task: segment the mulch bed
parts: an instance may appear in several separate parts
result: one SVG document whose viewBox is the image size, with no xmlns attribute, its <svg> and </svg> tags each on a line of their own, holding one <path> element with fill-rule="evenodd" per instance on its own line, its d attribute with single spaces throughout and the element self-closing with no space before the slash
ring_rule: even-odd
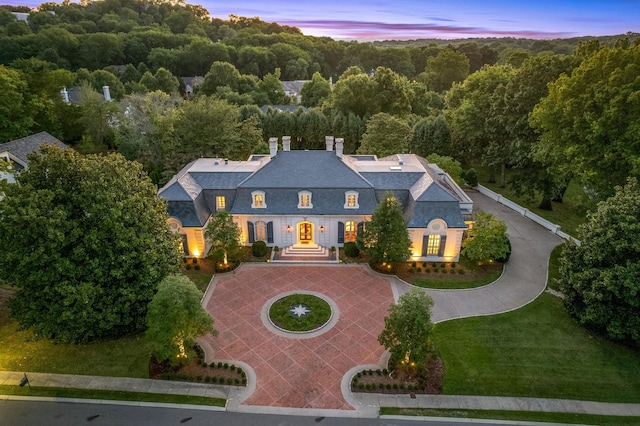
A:
<svg viewBox="0 0 640 426">
<path fill-rule="evenodd" d="M 441 358 L 433 358 L 428 361 L 426 371 L 421 380 L 417 374 L 410 375 L 407 371 L 394 371 L 390 374 L 385 370 L 364 370 L 356 375 L 352 381 L 351 388 L 353 392 L 393 394 L 406 394 L 410 393 L 419 394 L 442 394 L 443 388 L 444 366 Z"/>
<path fill-rule="evenodd" d="M 483 277 L 489 272 L 495 270 L 501 270 L 502 264 L 498 263 L 488 264 L 484 264 L 471 269 L 466 268 L 460 264 L 456 264 L 454 268 L 451 263 L 435 262 L 435 268 L 432 262 L 427 262 L 425 267 L 422 262 L 416 262 L 416 267 L 412 267 L 412 263 L 401 263 L 394 265 L 396 275 L 405 282 L 413 282 L 413 280 L 423 278 L 450 278 L 456 280 L 467 280 L 471 281 Z M 459 271 L 465 271 L 461 274 Z M 418 267 L 421 270 L 418 272 Z"/>
<path fill-rule="evenodd" d="M 186 381 L 193 382 L 199 382 L 211 384 L 239 386 L 247 386 L 246 374 L 241 368 L 231 364 L 219 362 L 212 363 L 208 365 L 202 361 L 200 357 L 194 357 L 186 364 L 176 367 L 171 365 L 166 361 L 159 363 L 152 355 L 149 364 L 149 378 L 153 379 Z"/>
</svg>

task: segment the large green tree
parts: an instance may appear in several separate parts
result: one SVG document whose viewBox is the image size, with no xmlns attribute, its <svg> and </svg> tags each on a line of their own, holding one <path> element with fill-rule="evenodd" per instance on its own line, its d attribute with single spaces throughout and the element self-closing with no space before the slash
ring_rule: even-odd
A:
<svg viewBox="0 0 640 426">
<path fill-rule="evenodd" d="M 426 84 L 429 89 L 438 92 L 444 92 L 450 88 L 454 82 L 462 82 L 469 74 L 469 60 L 465 54 L 457 51 L 451 47 L 446 47 L 438 52 L 436 56 L 428 58 L 425 72 L 420 75 L 419 79 Z"/>
<path fill-rule="evenodd" d="M 579 227 L 577 235 L 582 244 L 570 242 L 565 245 L 561 258 L 560 275 L 560 287 L 565 295 L 564 302 L 567 311 L 583 325 L 598 330 L 614 340 L 630 342 L 640 347 L 640 240 L 636 237 L 640 231 L 640 186 L 637 179 L 630 179 L 624 187 L 616 186 L 614 195 L 605 201 L 598 204 L 597 211 L 588 215 L 587 222 Z"/>
<path fill-rule="evenodd" d="M 468 77 L 461 83 L 455 83 L 447 93 L 445 115 L 452 130 L 454 143 L 467 160 L 481 155 L 483 163 L 493 169 L 499 167 L 501 176 L 500 185 L 504 187 L 506 183 L 505 176 L 506 167 L 510 161 L 513 144 L 506 124 L 505 91 L 514 70 L 511 66 L 486 66 Z"/>
<path fill-rule="evenodd" d="M 549 94 L 536 107 L 531 116 L 531 123 L 542 135 L 535 154 L 537 160 L 551 162 L 550 169 L 562 174 L 575 173 L 581 184 L 591 190 L 599 200 L 612 194 L 615 185 L 623 185 L 628 176 L 640 177 L 640 78 L 640 43 L 630 46 L 622 41 L 613 48 L 605 47 L 583 61 L 570 75 L 563 75 L 549 86 Z"/>
<path fill-rule="evenodd" d="M 365 222 L 362 233 L 358 235 L 358 241 L 360 248 L 368 254 L 372 262 L 379 263 L 393 263 L 406 261 L 409 257 L 411 244 L 404 220 L 400 202 L 394 197 L 392 193 L 388 192 L 384 196 L 375 210 L 370 221 Z"/>
<path fill-rule="evenodd" d="M 419 367 L 424 367 L 429 353 L 432 347 L 431 339 L 433 330 L 433 325 L 431 321 L 431 309 L 433 305 L 432 299 L 421 290 L 414 289 L 399 297 L 398 303 L 389 307 L 389 314 L 384 319 L 385 327 L 377 339 L 392 354 L 392 360 L 399 364 L 392 367 L 400 367 L 404 366 L 411 367 L 413 363 Z"/>
<path fill-rule="evenodd" d="M 385 157 L 393 154 L 404 153 L 408 150 L 409 142 L 412 137 L 412 130 L 405 120 L 390 115 L 385 113 L 378 113 L 370 118 L 366 126 L 366 130 L 362 137 L 360 145 L 357 151 L 358 154 L 374 154 L 380 157 Z"/>
<path fill-rule="evenodd" d="M 177 269 L 179 262 L 178 242 L 167 225 L 166 203 L 157 196 L 157 190 L 138 163 L 126 161 L 120 154 L 82 156 L 72 150 L 51 146 L 41 148 L 42 155 L 31 155 L 29 168 L 17 175 L 17 184 L 5 186 L 5 196 L 0 205 L 0 277 L 19 289 L 10 305 L 12 314 L 24 328 L 33 328 L 36 334 L 63 342 L 87 342 L 97 339 L 118 337 L 144 328 L 147 307 L 159 282 L 169 273 Z"/>
<path fill-rule="evenodd" d="M 173 365 L 185 364 L 190 357 L 194 356 L 193 346 L 197 337 L 210 333 L 215 336 L 217 332 L 213 327 L 213 320 L 201 305 L 201 293 L 190 279 L 186 276 L 174 274 L 166 277 L 159 283 L 157 292 L 150 302 L 146 319 L 148 327 L 146 334 L 147 338 L 152 342 L 154 355 L 159 362 L 166 361 Z"/>
<path fill-rule="evenodd" d="M 301 90 L 301 104 L 307 107 L 311 107 L 320 106 L 324 100 L 328 99 L 331 93 L 331 88 L 328 80 L 324 79 L 320 73 L 317 72 L 312 75 L 312 80 L 304 84 Z"/>
<path fill-rule="evenodd" d="M 554 173 L 550 173 L 548 159 L 534 159 L 535 148 L 539 140 L 539 133 L 529 125 L 529 117 L 535 107 L 548 93 L 548 84 L 555 81 L 563 73 L 570 73 L 576 62 L 575 58 L 571 56 L 551 55 L 547 54 L 535 56 L 525 60 L 523 64 L 514 71 L 506 88 L 504 109 L 505 126 L 508 130 L 512 142 L 510 165 L 514 171 L 511 176 L 509 184 L 518 195 L 525 194 L 532 197 L 537 193 L 541 195 L 540 208 L 551 210 L 552 206 L 551 200 L 561 200 L 570 176 L 562 175 L 557 169 Z"/>
<path fill-rule="evenodd" d="M 24 80 L 22 73 L 18 71 L 0 65 L 0 90 L 3 95 L 0 98 L 0 143 L 19 138 L 27 135 L 33 123 L 33 106 L 27 84 Z"/>
</svg>

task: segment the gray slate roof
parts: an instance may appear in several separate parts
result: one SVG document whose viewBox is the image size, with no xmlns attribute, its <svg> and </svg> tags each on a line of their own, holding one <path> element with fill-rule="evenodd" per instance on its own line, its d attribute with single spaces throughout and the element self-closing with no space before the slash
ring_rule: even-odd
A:
<svg viewBox="0 0 640 426">
<path fill-rule="evenodd" d="M 408 161 L 406 168 L 398 169 L 388 167 L 384 159 L 379 164 L 375 157 L 357 159 L 357 163 L 369 162 L 361 173 L 354 166 L 352 157 L 342 159 L 333 151 L 279 151 L 272 159 L 264 158 L 246 162 L 230 162 L 220 171 L 217 161 L 204 159 L 189 164 L 158 193 L 169 201 L 169 214 L 181 220 L 183 227 L 199 227 L 204 225 L 208 217 L 216 211 L 215 196 L 226 197 L 226 207 L 232 214 L 279 215 L 301 214 L 306 215 L 369 215 L 373 213 L 384 193 L 390 190 L 402 203 L 405 221 L 408 228 L 425 228 L 432 219 L 443 219 L 449 228 L 466 228 L 461 212 L 459 198 L 445 185 L 440 183 L 438 175 L 429 167 L 429 163 L 419 157 L 404 155 L 404 159 Z M 358 209 L 344 209 L 345 191 L 354 190 L 358 192 Z M 310 191 L 312 208 L 298 208 L 298 193 L 303 190 Z M 264 192 L 266 208 L 252 208 L 252 192 L 258 190 Z"/>
<path fill-rule="evenodd" d="M 54 144 L 64 149 L 68 147 L 62 142 L 48 133 L 46 132 L 41 132 L 36 134 L 8 142 L 0 144 L 0 152 L 7 151 L 25 164 L 29 164 L 28 154 L 38 150 L 42 145 L 49 144 Z"/>
<path fill-rule="evenodd" d="M 280 151 L 274 158 L 239 186 L 243 188 L 254 188 L 258 189 L 271 188 L 295 188 L 299 190 L 314 188 L 347 188 L 355 190 L 361 188 L 372 188 L 371 184 L 346 164 L 332 151 Z"/>
</svg>

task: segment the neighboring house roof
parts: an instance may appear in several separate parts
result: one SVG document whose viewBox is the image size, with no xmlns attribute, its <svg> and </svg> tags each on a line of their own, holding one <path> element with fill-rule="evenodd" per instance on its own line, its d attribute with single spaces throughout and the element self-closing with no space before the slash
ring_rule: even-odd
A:
<svg viewBox="0 0 640 426">
<path fill-rule="evenodd" d="M 272 109 L 279 112 L 294 112 L 298 109 L 302 108 L 305 112 L 309 109 L 300 105 L 263 105 L 260 109 L 262 112 L 266 114 L 269 109 Z"/>
<path fill-rule="evenodd" d="M 297 97 L 301 96 L 301 91 L 304 84 L 312 80 L 295 80 L 291 81 L 281 81 L 283 89 L 288 96 L 293 96 Z"/>
<path fill-rule="evenodd" d="M 225 209 L 234 214 L 273 215 L 371 215 L 386 192 L 391 191 L 401 202 L 407 226 L 411 228 L 425 228 L 432 219 L 443 219 L 450 228 L 466 228 L 463 215 L 472 202 L 462 191 L 451 190 L 452 181 L 445 173 L 429 164 L 425 159 L 412 154 L 400 154 L 380 159 L 373 156 L 352 156 L 339 154 L 335 151 L 323 151 L 296 150 L 276 152 L 274 156 L 251 156 L 248 161 L 229 161 L 221 159 L 199 159 L 189 164 L 159 191 L 159 195 L 168 200 L 169 214 L 182 222 L 182 226 L 191 227 L 203 226 L 210 215 L 216 213 L 216 196 L 224 196 L 226 201 Z M 311 195 L 311 208 L 298 207 L 300 191 L 309 191 Z M 347 191 L 355 191 L 358 195 L 357 208 L 345 208 Z M 252 207 L 254 191 L 264 192 L 265 208 Z"/>
<path fill-rule="evenodd" d="M 29 163 L 28 156 L 31 153 L 38 150 L 42 146 L 48 144 L 53 144 L 63 148 L 68 148 L 65 144 L 45 131 L 36 134 L 1 144 L 0 145 L 0 154 L 7 152 L 10 158 L 11 159 L 22 167 L 26 167 Z"/>
</svg>

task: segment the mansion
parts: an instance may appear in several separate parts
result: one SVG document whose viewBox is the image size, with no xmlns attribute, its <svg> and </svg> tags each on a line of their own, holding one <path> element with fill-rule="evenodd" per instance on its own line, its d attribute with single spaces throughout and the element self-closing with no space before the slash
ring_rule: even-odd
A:
<svg viewBox="0 0 640 426">
<path fill-rule="evenodd" d="M 379 159 L 373 155 L 343 155 L 343 139 L 326 136 L 326 150 L 290 150 L 291 138 L 286 136 L 282 140 L 282 150 L 278 151 L 278 138 L 270 138 L 270 155 L 251 155 L 247 161 L 230 161 L 225 159 L 201 158 L 187 165 L 159 191 L 159 195 L 168 201 L 169 224 L 174 232 L 182 236 L 184 255 L 188 257 L 205 257 L 210 247 L 204 237 L 204 231 L 211 216 L 226 209 L 241 229 L 242 245 L 250 245 L 256 241 L 264 241 L 269 247 L 341 247 L 347 242 L 355 241 L 358 230 L 368 221 L 386 192 L 392 192 L 401 204 L 411 243 L 411 260 L 452 262 L 458 260 L 463 236 L 470 223 L 473 203 L 449 175 L 423 158 L 413 154 L 398 154 Z"/>
</svg>

